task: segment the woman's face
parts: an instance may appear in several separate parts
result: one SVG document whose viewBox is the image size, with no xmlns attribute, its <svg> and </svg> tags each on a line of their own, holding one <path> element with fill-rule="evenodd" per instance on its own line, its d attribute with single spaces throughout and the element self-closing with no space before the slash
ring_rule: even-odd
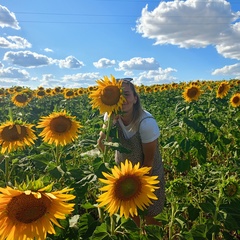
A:
<svg viewBox="0 0 240 240">
<path fill-rule="evenodd" d="M 122 84 L 124 95 L 126 100 L 123 104 L 122 108 L 123 112 L 128 113 L 132 112 L 134 104 L 135 104 L 137 100 L 137 96 L 134 96 L 134 94 L 131 88 L 130 84 L 123 82 Z"/>
</svg>

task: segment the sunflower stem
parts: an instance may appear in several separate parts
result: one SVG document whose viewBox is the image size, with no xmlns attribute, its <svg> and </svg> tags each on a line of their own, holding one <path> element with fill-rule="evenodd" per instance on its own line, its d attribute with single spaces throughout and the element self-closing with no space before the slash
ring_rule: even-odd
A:
<svg viewBox="0 0 240 240">
<path fill-rule="evenodd" d="M 106 141 L 108 141 L 112 125 L 113 121 L 112 112 L 109 118 L 107 123 L 106 134 Z M 106 162 L 107 158 L 107 154 L 109 149 L 108 146 L 105 145 L 104 149 L 103 158 L 103 162 Z"/>
<path fill-rule="evenodd" d="M 111 220 L 110 225 L 111 223 L 110 230 L 112 237 L 115 233 L 115 230 L 116 224 L 114 215 L 111 215 L 110 218 L 110 222 Z"/>
<path fill-rule="evenodd" d="M 56 164 L 57 166 L 60 165 L 61 161 L 61 154 L 62 154 L 60 150 L 61 150 L 61 146 L 59 145 L 57 145 L 55 150 L 55 154 Z"/>
<path fill-rule="evenodd" d="M 9 175 L 10 177 L 9 170 L 9 157 L 7 157 L 9 156 L 5 157 L 5 182 L 6 186 L 8 186 L 9 180 Z"/>
<path fill-rule="evenodd" d="M 103 223 L 104 219 L 103 212 L 101 208 L 97 207 L 99 218 L 100 222 Z"/>
<path fill-rule="evenodd" d="M 13 116 L 12 109 L 13 108 L 9 107 L 9 121 L 13 122 Z"/>
</svg>

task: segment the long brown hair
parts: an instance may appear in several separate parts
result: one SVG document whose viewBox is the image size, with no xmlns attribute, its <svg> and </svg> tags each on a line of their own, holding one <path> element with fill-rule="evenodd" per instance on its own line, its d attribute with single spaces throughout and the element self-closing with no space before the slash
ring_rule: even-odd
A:
<svg viewBox="0 0 240 240">
<path fill-rule="evenodd" d="M 136 131 L 138 128 L 139 123 L 142 115 L 143 114 L 143 110 L 140 99 L 139 94 L 138 94 L 134 85 L 134 84 L 129 81 L 122 81 L 125 83 L 129 85 L 131 90 L 132 90 L 133 93 L 137 100 L 135 104 L 133 106 L 133 118 L 130 124 L 132 130 Z"/>
</svg>

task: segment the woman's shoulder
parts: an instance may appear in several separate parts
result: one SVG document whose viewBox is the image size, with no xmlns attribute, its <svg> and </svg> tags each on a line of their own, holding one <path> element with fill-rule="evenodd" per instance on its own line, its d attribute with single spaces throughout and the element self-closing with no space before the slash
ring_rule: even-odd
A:
<svg viewBox="0 0 240 240">
<path fill-rule="evenodd" d="M 141 121 L 147 118 L 154 118 L 151 113 L 146 110 L 143 110 L 142 115 L 141 113 L 140 121 Z"/>
</svg>

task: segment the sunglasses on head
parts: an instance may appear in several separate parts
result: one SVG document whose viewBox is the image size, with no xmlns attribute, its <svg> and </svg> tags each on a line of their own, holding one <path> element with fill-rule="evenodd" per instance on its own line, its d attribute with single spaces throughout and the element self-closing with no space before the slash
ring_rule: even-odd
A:
<svg viewBox="0 0 240 240">
<path fill-rule="evenodd" d="M 118 78 L 115 80 L 120 81 L 126 81 L 130 82 L 134 79 L 132 78 Z"/>
</svg>

